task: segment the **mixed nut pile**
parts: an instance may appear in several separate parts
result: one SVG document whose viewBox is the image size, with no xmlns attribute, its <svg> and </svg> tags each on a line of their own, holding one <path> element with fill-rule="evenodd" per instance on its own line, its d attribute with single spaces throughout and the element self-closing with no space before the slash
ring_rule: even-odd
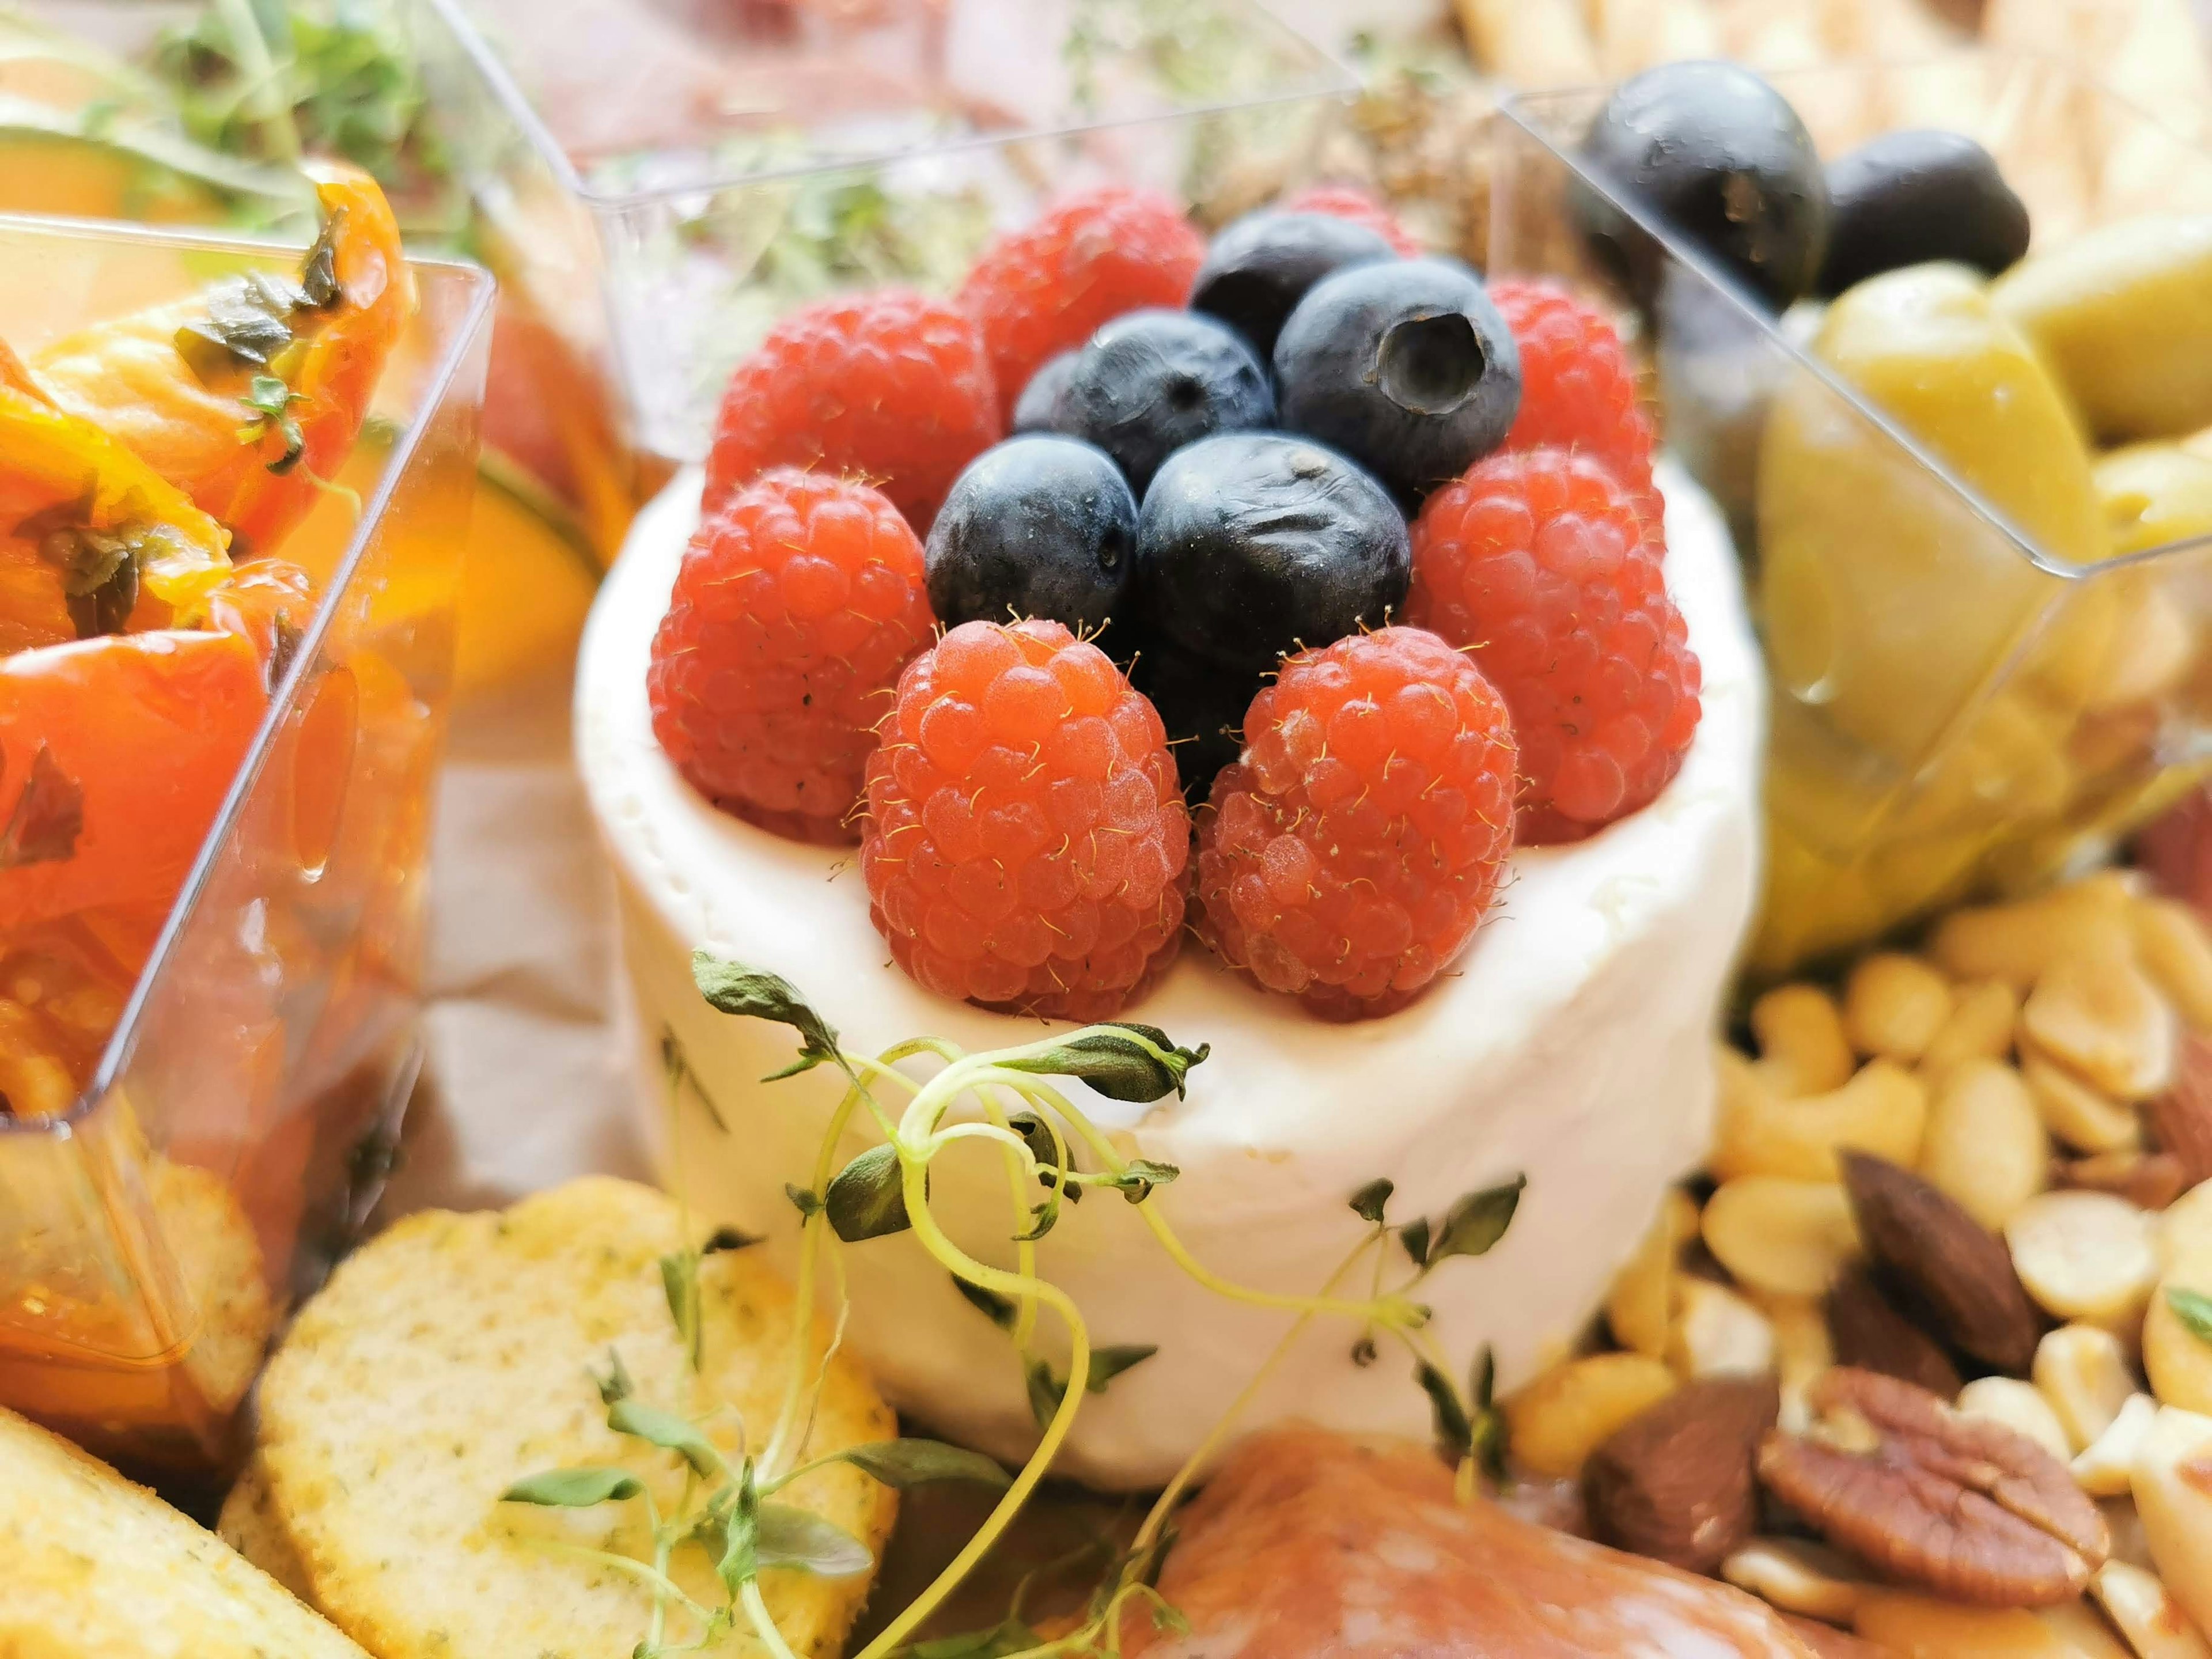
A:
<svg viewBox="0 0 2212 1659">
<path fill-rule="evenodd" d="M 2138 1659 L 2212 1659 L 2212 940 L 2190 907 L 2152 894 L 2133 872 L 2107 871 L 2034 900 L 1954 912 L 1930 929 L 1920 952 L 1868 955 L 1833 989 L 1804 981 L 1767 991 L 1749 1010 L 1755 1054 L 1723 1048 L 1721 1103 L 1709 1180 L 1675 1194 L 1607 1300 L 1606 1349 L 1565 1360 L 1504 1402 L 1516 1459 L 1529 1474 L 1577 1485 L 1588 1531 L 1605 1541 L 1738 1584 L 1784 1610 L 1898 1654 L 2136 1655 Z M 1866 1651 L 1849 1638 L 1814 1631 L 1832 1651 Z"/>
</svg>

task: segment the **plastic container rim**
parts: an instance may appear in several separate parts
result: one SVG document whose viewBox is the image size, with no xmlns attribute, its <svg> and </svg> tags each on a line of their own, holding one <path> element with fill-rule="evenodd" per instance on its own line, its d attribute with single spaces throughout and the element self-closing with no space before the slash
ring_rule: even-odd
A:
<svg viewBox="0 0 2212 1659">
<path fill-rule="evenodd" d="M 363 501 L 362 512 L 320 604 L 316 606 L 182 884 L 88 1082 L 64 1115 L 28 1119 L 0 1113 L 0 1137 L 40 1136 L 65 1140 L 114 1086 L 125 1070 L 150 989 L 166 967 L 185 920 L 191 916 L 300 693 L 369 544 L 424 436 L 429 416 L 442 406 L 457 372 L 491 315 L 497 285 L 489 271 L 471 261 L 410 255 L 410 269 L 450 273 L 471 290 L 466 310 L 454 319 L 450 337 L 425 377 L 416 416 L 394 432 L 388 461 L 375 489 Z M 297 255 L 304 245 L 276 238 L 219 237 L 123 222 L 0 213 L 0 235 L 25 233 L 69 240 L 149 244 L 223 254 L 252 256 Z"/>
<path fill-rule="evenodd" d="M 1576 150 L 1562 146 L 1540 112 L 1608 94 L 1616 82 L 1512 93 L 1500 101 L 1498 113 L 1565 167 L 1575 180 L 1650 237 L 1668 259 L 1686 266 L 1750 322 L 1764 340 L 1903 450 L 1911 459 L 1948 489 L 2036 568 L 2063 580 L 2081 580 L 2212 547 L 2212 534 L 2191 537 L 2079 565 L 2051 555 L 1886 411 L 1863 396 L 1855 386 L 1785 334 L 1773 317 L 1748 296 L 1741 285 L 1702 249 L 1585 164 Z M 1963 47 L 1956 51 L 1900 59 L 1868 58 L 1774 72 L 1766 77 L 1786 93 L 1788 82 L 1850 71 L 1923 70 L 1948 64 L 2007 62 L 2037 64 L 2112 101 L 2212 166 L 2212 152 L 2180 137 L 2144 112 L 2046 54 Z"/>
<path fill-rule="evenodd" d="M 467 15 L 461 0 L 428 1 L 539 158 L 550 167 L 562 189 L 599 213 L 613 213 L 678 198 L 825 173 L 878 167 L 923 155 L 950 155 L 1020 142 L 1054 139 L 1259 109 L 1316 99 L 1348 97 L 1361 90 L 1362 79 L 1335 55 L 1272 14 L 1253 7 L 1279 34 L 1311 54 L 1314 79 L 1307 84 L 1249 97 L 1181 105 L 1109 118 L 1046 124 L 1001 133 L 969 135 L 939 143 L 807 161 L 631 190 L 613 190 L 587 183 L 485 36 Z"/>
</svg>

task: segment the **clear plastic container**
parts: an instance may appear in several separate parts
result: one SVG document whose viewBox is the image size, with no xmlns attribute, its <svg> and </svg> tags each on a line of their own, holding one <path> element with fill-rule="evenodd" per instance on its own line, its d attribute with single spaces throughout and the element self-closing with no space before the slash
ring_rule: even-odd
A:
<svg viewBox="0 0 2212 1659">
<path fill-rule="evenodd" d="M 0 1117 L 0 1401 L 140 1468 L 191 1471 L 222 1462 L 231 1424 L 277 1319 L 350 1238 L 378 1189 L 416 1065 L 428 819 L 451 673 L 453 596 L 474 476 L 492 283 L 477 268 L 417 261 L 420 306 L 378 389 L 361 443 L 331 493 L 274 552 L 312 573 L 316 597 L 258 735 L 81 1096 L 64 1114 Z M 0 311 L 10 343 L 24 351 L 94 321 L 190 294 L 231 270 L 297 269 L 298 250 L 79 223 L 0 217 Z M 0 1015 L 67 989 L 36 953 L 12 947 L 0 960 Z"/>
<path fill-rule="evenodd" d="M 1293 173 L 1354 77 L 1249 0 L 422 0 L 447 19 L 462 58 L 426 67 L 474 198 L 512 257 L 497 260 L 576 349 L 611 368 L 642 447 L 675 461 L 702 457 L 727 373 L 782 313 L 819 295 L 895 283 L 950 289 L 990 237 L 1066 191 L 1106 182 L 1154 186 L 1182 201 L 1236 197 L 1240 174 L 1273 180 Z"/>
<path fill-rule="evenodd" d="M 2212 750 L 2212 539 L 2158 542 L 2154 513 L 2132 526 L 2109 497 L 2088 538 L 2023 527 L 1837 370 L 1812 343 L 1817 320 L 1795 313 L 1780 322 L 1747 300 L 1705 255 L 1578 162 L 1577 148 L 1606 93 L 1591 89 L 1512 100 L 1499 124 L 1492 226 L 1492 274 L 1549 274 L 1603 298 L 1638 337 L 1667 442 L 1729 511 L 1753 594 L 1772 678 L 1767 896 L 1753 964 L 1771 973 L 1864 943 L 1975 890 L 2024 887 L 2097 852 L 2203 775 Z M 1773 76 L 1830 157 L 1890 130 L 1931 127 L 1966 133 L 1990 150 L 2032 213 L 2034 256 L 2095 228 L 2148 216 L 2212 213 L 2212 159 L 2057 64 L 1971 52 L 1912 64 L 1854 64 Z M 1585 232 L 1595 224 L 1612 240 L 1601 250 Z"/>
</svg>

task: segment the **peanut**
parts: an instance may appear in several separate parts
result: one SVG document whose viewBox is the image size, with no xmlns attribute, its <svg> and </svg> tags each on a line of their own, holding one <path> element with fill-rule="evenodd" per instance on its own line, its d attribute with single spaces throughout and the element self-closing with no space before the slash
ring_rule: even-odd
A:
<svg viewBox="0 0 2212 1659">
<path fill-rule="evenodd" d="M 2020 994 L 2006 981 L 1992 979 L 1976 981 L 1956 988 L 1951 1015 L 1920 1056 L 1923 1075 L 1935 1080 L 1950 1067 L 1972 1059 L 2003 1060 L 2010 1054 L 2021 1002 Z"/>
<path fill-rule="evenodd" d="M 2113 1628 L 2086 1600 L 2078 1600 L 2041 1610 L 2038 1616 L 2065 1646 L 2064 1650 L 2082 1659 L 2135 1659 L 2126 1644 L 2115 1635 Z"/>
<path fill-rule="evenodd" d="M 2175 1305 L 2176 1296 L 2212 1297 L 2212 1270 L 2201 1261 L 2163 1279 L 2152 1296 L 2142 1330 L 2144 1367 L 2153 1392 L 2164 1405 L 2212 1415 L 2212 1342 L 2191 1328 Z"/>
<path fill-rule="evenodd" d="M 2159 1275 L 2151 1216 L 2110 1194 L 2073 1190 L 2043 1194 L 2022 1206 L 2006 1224 L 2003 1231 L 2022 1285 L 2045 1310 L 2061 1320 L 2078 1320 L 2123 1328 L 2139 1317 Z"/>
<path fill-rule="evenodd" d="M 1899 1659 L 2126 1659 L 2117 1641 L 2103 1648 L 2084 1646 L 2077 1627 L 2051 1623 L 2045 1616 L 2024 1609 L 1972 1607 L 1904 1591 L 1870 1589 L 1861 1596 L 1853 1622 L 1858 1635 Z"/>
<path fill-rule="evenodd" d="M 2135 1455 L 2159 1409 L 2156 1401 L 2146 1394 L 2132 1395 L 2100 1437 L 2070 1461 L 2069 1467 L 2077 1485 L 2085 1492 L 2100 1498 L 2118 1498 L 2130 1492 Z"/>
<path fill-rule="evenodd" d="M 1943 975 L 1918 958 L 1896 952 L 1878 952 L 1863 959 L 1851 972 L 1846 986 L 1842 1015 L 1847 1036 L 1857 1052 L 1909 1064 L 1919 1060 L 1946 1024 L 1955 1005 L 1952 988 Z"/>
<path fill-rule="evenodd" d="M 1748 1019 L 1759 1047 L 1762 1073 L 1784 1096 L 1824 1094 L 1842 1085 L 1851 1075 L 1856 1064 L 1839 1010 L 1828 993 L 1810 985 L 1790 983 L 1767 992 L 1753 1003 Z"/>
<path fill-rule="evenodd" d="M 1710 1163 L 1713 1172 L 1723 1182 L 1754 1175 L 1822 1182 L 1838 1179 L 1838 1151 L 1841 1146 L 1867 1151 L 1910 1167 L 1919 1155 L 1927 1112 L 1926 1089 L 1918 1079 L 1888 1060 L 1875 1060 L 1832 1091 L 1814 1096 L 1784 1097 L 1765 1084 L 1758 1068 L 1723 1066 L 1716 1146 Z"/>
<path fill-rule="evenodd" d="M 1967 1416 L 2000 1424 L 2027 1437 L 2063 1462 L 2069 1455 L 2067 1433 L 2049 1402 L 2032 1384 L 2009 1377 L 1991 1376 L 1968 1383 L 1957 1395 L 1955 1409 Z"/>
<path fill-rule="evenodd" d="M 2147 1536 L 2131 1493 L 2124 1497 L 2100 1500 L 2099 1508 L 2104 1516 L 2112 1539 L 2111 1558 L 2155 1572 L 2155 1566 L 2149 1552 Z"/>
<path fill-rule="evenodd" d="M 2140 964 L 2188 1024 L 2199 1029 L 2212 1028 L 2212 939 L 2191 907 L 2172 899 L 2148 898 L 2137 902 L 2131 913 L 2133 939 Z"/>
<path fill-rule="evenodd" d="M 1678 1310 L 1665 1357 L 1681 1376 L 1691 1378 L 1731 1373 L 1764 1373 L 1774 1369 L 1776 1342 L 1774 1328 L 1765 1315 L 1734 1291 L 1712 1281 L 1685 1275 L 1677 1293 Z"/>
<path fill-rule="evenodd" d="M 2079 1453 L 2104 1435 L 2139 1386 L 2124 1344 L 2112 1332 L 2094 1325 L 2074 1322 L 2044 1334 L 2036 1350 L 2032 1371 L 2033 1381 L 2052 1406 L 2067 1432 L 2070 1449 Z"/>
<path fill-rule="evenodd" d="M 1837 1362 L 1825 1312 L 1819 1299 L 1796 1297 L 1765 1297 L 1760 1304 L 1770 1322 L 1775 1340 L 1775 1358 L 1782 1395 L 1782 1426 L 1793 1431 L 1803 1431 L 1812 1415 L 1804 1394 L 1814 1377 Z"/>
<path fill-rule="evenodd" d="M 1781 1295 L 1818 1296 L 1859 1248 L 1849 1200 L 1840 1184 L 1748 1176 L 1725 1183 L 1709 1199 L 1702 1220 L 1703 1237 L 1715 1257 L 1738 1281 L 1756 1290 Z"/>
<path fill-rule="evenodd" d="M 2108 1561 L 2092 1581 L 2090 1594 L 2124 1637 L 2137 1659 L 2212 1659 L 2212 1647 L 2182 1611 L 2157 1577 L 2125 1563 Z"/>
<path fill-rule="evenodd" d="M 2015 903 L 1954 910 L 1936 927 L 1928 950 L 1936 965 L 1955 981 L 1996 979 L 2024 989 L 2034 984 L 2051 964 L 2064 957 L 2102 950 L 2128 941 L 2127 890 L 2085 882 L 2037 899 Z"/>
<path fill-rule="evenodd" d="M 2141 1117 L 2131 1106 L 2111 1100 L 2030 1046 L 2023 1050 L 2021 1070 L 2024 1080 L 2048 1129 L 2061 1141 L 2083 1153 L 2140 1149 L 2143 1139 Z"/>
<path fill-rule="evenodd" d="M 2159 1244 L 2162 1264 L 2167 1273 L 2192 1268 L 2201 1261 L 2206 1273 L 2212 1275 L 2212 1181 L 2202 1182 L 2180 1197 L 2161 1214 L 2159 1225 Z"/>
<path fill-rule="evenodd" d="M 1970 1059 L 1948 1070 L 1936 1086 L 1923 1136 L 1919 1171 L 1993 1232 L 2047 1184 L 2050 1172 L 2050 1140 L 2034 1101 L 2018 1073 L 2010 1066 L 1988 1059 Z"/>
<path fill-rule="evenodd" d="M 1616 1277 L 1606 1303 L 1607 1321 L 1615 1340 L 1625 1348 L 1658 1358 L 1665 1356 L 1673 1323 L 1680 1246 L 1698 1235 L 1698 1206 L 1687 1194 L 1678 1188 L 1668 1191 L 1659 1213 L 1629 1262 Z"/>
<path fill-rule="evenodd" d="M 1571 1360 L 1545 1373 L 1502 1402 L 1512 1445 L 1519 1460 L 1540 1474 L 1565 1479 L 1577 1478 L 1592 1450 L 1616 1431 L 1674 1389 L 1675 1376 L 1660 1361 L 1641 1354 L 1608 1352 Z"/>
<path fill-rule="evenodd" d="M 1720 1570 L 1725 1581 L 1755 1595 L 1779 1610 L 1840 1625 L 1850 1623 L 1866 1585 L 1862 1573 L 1845 1556 L 1822 1545 L 1793 1538 L 1761 1537 L 1752 1540 L 1727 1558 Z"/>
<path fill-rule="evenodd" d="M 2108 1097 L 2131 1103 L 2148 1098 L 2171 1084 L 2180 1031 L 2172 1009 L 2136 965 L 2130 949 L 2123 946 L 2057 958 L 2039 979 L 2021 1010 L 2021 1031 L 2037 1051 Z"/>
<path fill-rule="evenodd" d="M 2164 1584 L 2200 1629 L 2212 1627 L 2212 1418 L 2169 1406 L 2162 1407 L 2137 1448 L 2130 1486 L 2153 1561 Z"/>
</svg>

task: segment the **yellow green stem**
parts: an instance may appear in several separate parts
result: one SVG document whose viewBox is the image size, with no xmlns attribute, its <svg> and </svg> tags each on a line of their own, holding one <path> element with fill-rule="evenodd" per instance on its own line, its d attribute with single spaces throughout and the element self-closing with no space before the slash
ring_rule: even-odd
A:
<svg viewBox="0 0 2212 1659">
<path fill-rule="evenodd" d="M 965 1281 L 1010 1299 L 1032 1295 L 1054 1310 L 1066 1324 L 1070 1340 L 1069 1382 L 1037 1448 L 983 1524 L 925 1591 L 908 1605 L 863 1650 L 857 1659 L 881 1659 L 906 1640 L 981 1560 L 1029 1499 L 1065 1442 L 1081 1404 L 1090 1366 L 1090 1343 L 1086 1327 L 1073 1299 L 1054 1285 L 986 1266 L 966 1254 L 943 1231 L 930 1211 L 927 1184 L 927 1160 L 902 1154 L 902 1186 L 908 1217 L 918 1241 L 936 1260 Z"/>
<path fill-rule="evenodd" d="M 772 1476 L 795 1451 L 790 1443 L 805 1390 L 813 1344 L 816 1266 L 822 1236 L 828 1227 L 827 1217 L 817 1208 L 802 1220 L 798 1267 L 795 1277 L 790 1368 L 775 1427 L 762 1458 L 763 1473 Z M 857 1081 L 848 1090 L 830 1119 L 818 1152 L 811 1188 L 818 1197 L 830 1184 L 836 1148 L 854 1111 L 867 1094 Z"/>
<path fill-rule="evenodd" d="M 741 1589 L 740 1599 L 754 1629 L 774 1659 L 796 1659 L 775 1624 L 767 1607 L 757 1578 L 745 1580 Z"/>
</svg>

